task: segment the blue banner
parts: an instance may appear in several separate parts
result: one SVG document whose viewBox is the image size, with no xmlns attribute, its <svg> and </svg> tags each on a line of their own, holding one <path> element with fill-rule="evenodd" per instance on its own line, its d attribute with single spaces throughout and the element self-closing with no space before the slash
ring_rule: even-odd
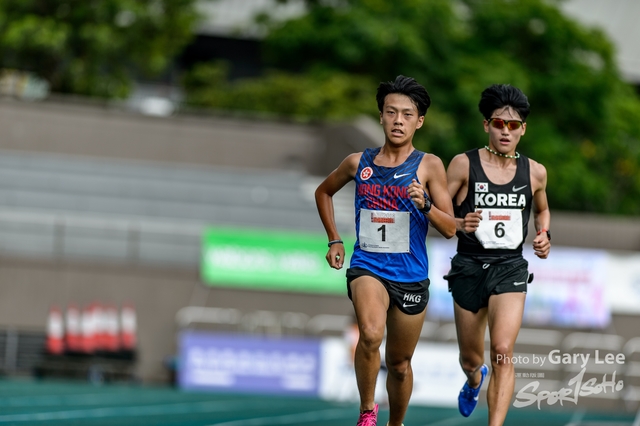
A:
<svg viewBox="0 0 640 426">
<path fill-rule="evenodd" d="M 317 396 L 319 391 L 320 369 L 320 341 L 316 339 L 293 338 L 289 337 L 274 338 L 194 331 L 183 331 L 179 337 L 179 347 L 180 357 L 178 379 L 181 389 L 218 390 L 278 394 L 289 394 Z"/>
</svg>

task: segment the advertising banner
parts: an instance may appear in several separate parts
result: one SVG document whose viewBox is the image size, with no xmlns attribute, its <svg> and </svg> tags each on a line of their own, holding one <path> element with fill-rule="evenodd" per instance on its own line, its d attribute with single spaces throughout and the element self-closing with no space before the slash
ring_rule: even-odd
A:
<svg viewBox="0 0 640 426">
<path fill-rule="evenodd" d="M 563 327 L 598 328 L 605 328 L 611 322 L 611 310 L 608 301 L 608 258 L 606 250 L 553 247 L 548 259 L 540 259 L 535 256 L 531 247 L 525 247 L 524 256 L 529 262 L 529 271 L 534 274 L 534 281 L 529 286 L 525 308 L 524 320 L 527 325 L 551 325 Z"/>
<path fill-rule="evenodd" d="M 457 343 L 445 343 L 419 342 L 412 359 L 412 365 L 414 377 L 414 387 L 410 403 L 417 405 L 434 405 L 446 407 L 457 407 L 457 399 L 462 385 L 467 380 L 459 364 L 459 349 Z"/>
<path fill-rule="evenodd" d="M 178 382 L 181 388 L 189 390 L 220 390 L 256 393 L 289 394 L 317 396 L 319 387 L 320 343 L 318 339 L 287 338 L 276 338 L 195 331 L 183 331 L 179 336 L 179 354 Z"/>
<path fill-rule="evenodd" d="M 178 382 L 181 389 L 190 390 L 223 391 L 312 396 L 335 401 L 355 402 L 359 400 L 351 349 L 351 342 L 340 338 L 305 339 L 288 337 L 274 338 L 252 335 L 239 335 L 198 331 L 183 331 L 179 336 L 179 357 Z M 410 403 L 414 405 L 429 405 L 456 406 L 459 389 L 465 378 L 458 364 L 458 348 L 456 344 L 443 344 L 419 342 L 413 358 L 414 388 Z M 387 399 L 385 387 L 387 371 L 382 368 L 376 384 L 376 400 L 383 401 Z M 381 359 L 384 359 L 384 342 L 381 349 Z"/>
<path fill-rule="evenodd" d="M 206 285 L 217 286 L 245 287 L 256 289 L 341 294 L 346 294 L 346 286 L 345 269 L 337 270 L 330 268 L 325 258 L 328 249 L 326 236 L 318 234 L 310 234 L 274 231 L 221 228 L 208 228 L 203 237 L 203 247 L 201 267 L 202 280 Z M 348 254 L 352 251 L 353 241 L 345 241 L 347 256 L 345 265 L 349 264 Z"/>
<path fill-rule="evenodd" d="M 524 246 L 524 256 L 529 262 L 529 272 L 534 273 L 534 280 L 528 287 L 523 321 L 525 325 L 548 325 L 566 327 L 604 328 L 609 324 L 611 317 L 611 310 L 609 302 L 610 280 L 610 259 L 606 251 L 593 249 L 580 249 L 554 246 L 548 259 L 538 259 L 529 244 Z M 449 271 L 451 259 L 456 253 L 456 240 L 430 239 L 428 243 L 431 287 L 427 316 L 434 319 L 453 320 L 453 304 L 447 281 L 442 278 Z"/>
<path fill-rule="evenodd" d="M 412 359 L 413 377 L 413 389 L 410 405 L 420 405 L 457 406 L 457 397 L 466 378 L 459 365 L 459 350 L 456 343 L 436 343 L 419 341 Z M 341 401 L 358 402 L 359 398 L 350 344 L 345 339 L 333 338 L 324 338 L 322 342 L 322 353 L 320 387 L 320 395 L 323 399 Z M 383 402 L 387 398 L 385 386 L 387 372 L 382 368 L 376 382 L 375 397 L 376 401 Z M 381 359 L 384 359 L 384 342 L 381 348 Z"/>
<path fill-rule="evenodd" d="M 201 274 L 205 285 L 239 287 L 270 290 L 335 294 L 346 294 L 345 271 L 349 264 L 349 255 L 352 251 L 353 241 L 345 242 L 347 256 L 343 270 L 335 270 L 329 267 L 325 258 L 327 251 L 326 237 L 321 235 L 239 229 L 211 228 L 204 234 Z M 534 280 L 528 287 L 524 317 L 524 325 L 600 328 L 606 327 L 611 320 L 612 303 L 622 311 L 632 311 L 636 308 L 637 268 L 623 267 L 637 260 L 613 255 L 604 250 L 571 248 L 554 246 L 548 259 L 542 260 L 535 256 L 530 244 L 526 242 L 523 255 L 529 262 L 529 271 L 534 274 Z M 430 319 L 453 320 L 453 304 L 447 283 L 442 277 L 449 271 L 451 259 L 456 254 L 456 239 L 429 238 L 427 245 L 428 249 L 431 285 L 427 314 Z"/>
<path fill-rule="evenodd" d="M 609 267 L 607 272 L 608 284 L 607 282 L 608 300 L 613 312 L 618 313 L 635 315 L 640 314 L 640 253 L 636 252 L 630 252 L 626 253 L 610 253 L 609 258 Z"/>
</svg>

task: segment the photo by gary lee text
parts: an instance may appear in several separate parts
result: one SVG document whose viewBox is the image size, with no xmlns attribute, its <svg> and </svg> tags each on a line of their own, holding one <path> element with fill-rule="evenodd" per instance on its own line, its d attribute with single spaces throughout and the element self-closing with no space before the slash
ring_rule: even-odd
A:
<svg viewBox="0 0 640 426">
<path fill-rule="evenodd" d="M 592 354 L 576 353 L 562 353 L 557 349 L 553 349 L 547 356 L 534 354 L 530 355 L 523 355 L 509 356 L 502 354 L 497 354 L 496 361 L 500 363 L 519 365 L 533 365 L 542 366 L 546 363 L 557 365 L 580 365 L 581 368 L 585 368 L 591 358 Z M 625 363 L 625 355 L 621 353 L 615 354 L 609 353 L 602 355 L 598 349 L 593 355 L 593 364 L 612 365 L 616 364 L 621 365 Z"/>
</svg>

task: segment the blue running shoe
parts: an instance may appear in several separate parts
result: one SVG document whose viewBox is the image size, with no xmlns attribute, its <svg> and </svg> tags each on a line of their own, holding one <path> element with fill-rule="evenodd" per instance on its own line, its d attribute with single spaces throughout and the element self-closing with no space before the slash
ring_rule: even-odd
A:
<svg viewBox="0 0 640 426">
<path fill-rule="evenodd" d="M 488 372 L 488 368 L 486 364 L 483 364 L 480 369 L 481 374 L 481 378 L 480 383 L 477 388 L 471 388 L 467 381 L 461 390 L 458 398 L 458 402 L 459 410 L 463 417 L 467 417 L 471 415 L 475 408 L 478 402 L 479 395 L 483 382 Z"/>
</svg>

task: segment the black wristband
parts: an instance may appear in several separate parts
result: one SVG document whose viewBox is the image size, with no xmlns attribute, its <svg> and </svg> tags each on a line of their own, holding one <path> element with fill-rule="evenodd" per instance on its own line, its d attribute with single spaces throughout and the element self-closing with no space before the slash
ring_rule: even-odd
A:
<svg viewBox="0 0 640 426">
<path fill-rule="evenodd" d="M 333 240 L 328 242 L 328 247 L 330 247 L 334 244 L 343 244 L 343 241 L 339 239 L 337 240 Z"/>
<path fill-rule="evenodd" d="M 424 195 L 425 199 L 425 205 L 423 208 L 419 209 L 422 213 L 426 215 L 430 212 L 432 205 L 432 203 L 429 197 L 425 191 Z"/>
</svg>

